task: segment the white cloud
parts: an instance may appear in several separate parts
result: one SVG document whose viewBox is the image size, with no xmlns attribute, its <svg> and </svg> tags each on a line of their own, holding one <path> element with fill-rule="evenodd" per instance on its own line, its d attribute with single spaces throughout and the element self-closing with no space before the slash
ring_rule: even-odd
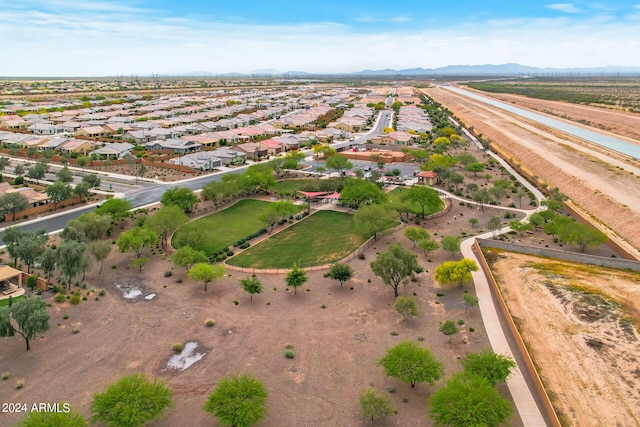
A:
<svg viewBox="0 0 640 427">
<path fill-rule="evenodd" d="M 568 15 L 557 18 L 504 20 L 446 23 L 442 27 L 411 30 L 389 26 L 369 33 L 332 22 L 308 23 L 293 25 L 243 25 L 188 18 L 161 17 L 153 13 L 119 10 L 113 3 L 102 2 L 102 10 L 63 11 L 56 13 L 26 9 L 6 8 L 0 12 L 0 39 L 12 49 L 11 61 L 4 62 L 0 73 L 10 76 L 84 76 L 129 74 L 148 75 L 153 71 L 167 74 L 197 71 L 250 73 L 254 70 L 271 68 L 283 71 L 294 70 L 314 72 L 350 72 L 365 69 L 436 67 L 454 64 L 477 64 L 517 62 L 526 65 L 546 67 L 575 67 L 607 65 L 640 65 L 636 56 L 619 52 L 640 52 L 640 30 L 635 19 L 612 19 L 597 17 L 575 21 Z M 114 12 L 104 12 L 110 6 Z"/>
<path fill-rule="evenodd" d="M 570 14 L 580 13 L 582 11 L 575 4 L 571 3 L 558 3 L 554 4 L 550 4 L 546 5 L 547 8 L 558 11 Z"/>
</svg>

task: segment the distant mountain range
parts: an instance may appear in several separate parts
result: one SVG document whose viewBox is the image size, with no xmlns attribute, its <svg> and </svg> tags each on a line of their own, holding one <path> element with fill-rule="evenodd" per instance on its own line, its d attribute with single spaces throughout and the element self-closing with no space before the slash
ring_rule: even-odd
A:
<svg viewBox="0 0 640 427">
<path fill-rule="evenodd" d="M 640 66 L 629 67 L 627 66 L 616 66 L 610 65 L 603 67 L 573 68 L 544 68 L 527 66 L 515 63 L 509 63 L 497 65 L 490 64 L 482 65 L 452 65 L 436 68 L 417 68 L 397 70 L 390 69 L 378 70 L 365 70 L 351 74 L 358 75 L 383 75 L 390 76 L 394 75 L 409 76 L 434 75 L 503 75 L 508 76 L 531 75 L 570 74 L 572 73 L 585 75 L 590 74 L 604 74 L 608 75 L 617 74 L 640 74 Z"/>
<path fill-rule="evenodd" d="M 338 76 L 357 76 L 362 77 L 369 76 L 373 77 L 378 76 L 392 77 L 397 76 L 510 76 L 542 76 L 565 75 L 636 75 L 640 74 L 640 66 L 621 66 L 609 65 L 602 67 L 564 68 L 544 68 L 528 66 L 515 63 L 496 65 L 491 64 L 479 65 L 451 65 L 435 68 L 386 69 L 376 70 L 365 70 L 349 73 L 318 73 L 298 71 L 281 71 L 274 69 L 262 69 L 249 73 L 226 73 L 192 72 L 179 75 L 184 76 L 211 76 L 222 77 L 265 76 L 291 78 L 298 78 L 333 75 Z"/>
</svg>

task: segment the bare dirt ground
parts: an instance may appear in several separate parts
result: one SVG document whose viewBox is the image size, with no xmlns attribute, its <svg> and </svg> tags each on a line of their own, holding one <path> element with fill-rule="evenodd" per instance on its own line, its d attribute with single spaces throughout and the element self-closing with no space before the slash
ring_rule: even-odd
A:
<svg viewBox="0 0 640 427">
<path fill-rule="evenodd" d="M 556 261 L 519 254 L 501 252 L 498 260 L 492 267 L 507 302 L 510 311 L 523 336 L 563 425 L 580 426 L 627 426 L 640 425 L 640 347 L 635 327 L 640 321 L 640 273 L 635 273 Z"/>
<path fill-rule="evenodd" d="M 193 426 L 217 425 L 213 418 L 201 410 L 206 398 L 221 378 L 234 373 L 250 372 L 264 382 L 269 392 L 269 414 L 262 426 L 348 426 L 366 425 L 359 415 L 358 394 L 373 384 L 378 391 L 393 386 L 396 392 L 390 395 L 399 414 L 390 417 L 386 425 L 433 425 L 426 413 L 426 398 L 444 382 L 431 386 L 420 384 L 414 389 L 396 380 L 386 377 L 376 362 L 389 347 L 402 340 L 424 338 L 420 344 L 431 349 L 445 367 L 444 379 L 460 369 L 459 359 L 468 353 L 490 348 L 478 308 L 465 312 L 462 296 L 465 289 L 443 289 L 432 280 L 433 270 L 440 262 L 454 258 L 441 250 L 430 253 L 431 263 L 419 251 L 419 262 L 427 271 L 399 291 L 403 295 L 416 294 L 419 316 L 405 323 L 393 308 L 393 291 L 370 272 L 369 263 L 379 251 L 398 241 L 411 249 L 411 244 L 399 230 L 385 237 L 366 251 L 366 260 L 354 259 L 350 263 L 357 273 L 355 278 L 344 286 L 323 277 L 324 271 L 309 272 L 310 281 L 295 294 L 284 289 L 284 275 L 258 275 L 266 289 L 251 302 L 237 282 L 246 276 L 229 270 L 231 275 L 209 285 L 209 290 L 187 278 L 184 271 L 175 267 L 157 251 L 140 273 L 131 266 L 131 256 L 112 251 L 99 276 L 97 265 L 86 279 L 90 295 L 78 305 L 54 302 L 50 291 L 44 294 L 51 306 L 51 330 L 33 340 L 31 350 L 26 353 L 23 340 L 19 336 L 0 340 L 0 371 L 10 373 L 10 378 L 0 382 L 0 395 L 3 402 L 66 402 L 87 416 L 92 396 L 123 375 L 139 372 L 164 379 L 174 393 L 174 406 L 156 426 L 188 425 Z M 456 204 L 450 214 L 422 224 L 438 239 L 445 234 L 473 233 L 466 218 L 474 216 L 484 225 L 492 215 L 500 215 L 504 212 L 487 206 L 484 212 Z M 173 343 L 197 342 L 196 353 L 203 354 L 202 358 L 183 371 L 167 368 Z M 452 342 L 438 330 L 440 321 L 461 319 L 465 322 Z M 135 299 L 126 299 L 116 285 L 136 285 L 140 293 Z M 0 424 L 7 425 L 20 419 L 18 414 L 1 414 Z M 287 342 L 293 344 L 294 360 L 283 357 Z M 97 302 L 91 288 L 107 290 Z M 15 390 L 15 379 L 25 379 L 25 388 Z M 509 425 L 522 426 L 519 417 L 515 414 Z M 204 327 L 208 318 L 217 321 L 213 328 Z M 508 389 L 502 384 L 499 390 L 509 398 Z M 172 271 L 172 277 L 165 277 L 165 271 Z"/>
<path fill-rule="evenodd" d="M 450 109 L 469 126 L 473 126 L 483 137 L 491 139 L 493 143 L 551 187 L 557 187 L 582 209 L 591 214 L 617 234 L 637 251 L 640 246 L 640 204 L 640 163 L 593 147 L 583 141 L 572 138 L 477 101 L 466 98 L 441 88 L 429 88 L 424 91 Z"/>
</svg>

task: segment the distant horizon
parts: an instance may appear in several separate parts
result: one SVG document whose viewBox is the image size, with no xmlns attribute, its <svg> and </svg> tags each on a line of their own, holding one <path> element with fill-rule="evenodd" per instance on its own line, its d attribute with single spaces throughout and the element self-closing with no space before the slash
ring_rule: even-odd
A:
<svg viewBox="0 0 640 427">
<path fill-rule="evenodd" d="M 640 2 L 611 0 L 605 4 L 582 0 L 563 3 L 513 3 L 502 0 L 480 3 L 468 0 L 451 3 L 369 0 L 343 2 L 301 3 L 288 0 L 248 1 L 238 3 L 185 0 L 178 3 L 167 0 L 24 0 L 16 2 L 1 1 L 0 36 L 8 54 L 0 67 L 0 75 L 20 77 L 65 77 L 137 75 L 183 75 L 194 72 L 255 74 L 257 70 L 293 70 L 317 74 L 348 74 L 364 70 L 438 68 L 453 64 L 499 64 L 518 63 L 541 68 L 595 68 L 615 64 L 621 67 L 640 66 Z"/>
<path fill-rule="evenodd" d="M 21 76 L 0 76 L 1 80 L 22 79 L 74 79 L 89 78 L 130 80 L 135 79 L 174 78 L 178 77 L 189 78 L 252 78 L 274 78 L 303 79 L 307 77 L 369 77 L 392 78 L 397 76 L 404 77 L 503 77 L 549 77 L 553 76 L 562 77 L 579 76 L 583 77 L 614 76 L 640 76 L 640 66 L 629 66 L 609 65 L 601 67 L 560 68 L 548 67 L 543 68 L 511 63 L 509 64 L 476 64 L 472 65 L 454 64 L 436 68 L 413 67 L 406 69 L 399 69 L 387 68 L 372 70 L 360 70 L 344 72 L 319 72 L 295 70 L 257 69 L 246 73 L 234 72 L 218 73 L 202 70 L 168 74 L 161 73 L 145 74 L 90 75 L 49 76 L 45 75 Z"/>
</svg>

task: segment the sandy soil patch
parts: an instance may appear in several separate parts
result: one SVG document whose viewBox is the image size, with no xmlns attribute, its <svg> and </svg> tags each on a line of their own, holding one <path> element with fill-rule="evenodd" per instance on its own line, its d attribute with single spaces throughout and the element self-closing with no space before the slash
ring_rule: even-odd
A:
<svg viewBox="0 0 640 427">
<path fill-rule="evenodd" d="M 549 260 L 521 254 L 502 253 L 493 268 L 511 313 L 519 327 L 559 416 L 565 425 L 580 426 L 627 426 L 640 424 L 640 346 L 635 325 L 640 324 L 640 274 Z"/>
<path fill-rule="evenodd" d="M 428 396 L 440 386 L 417 385 L 415 389 L 385 376 L 376 362 L 388 348 L 401 340 L 424 338 L 420 344 L 430 349 L 445 366 L 445 378 L 461 369 L 459 359 L 467 353 L 490 348 L 478 308 L 464 312 L 463 289 L 443 290 L 432 281 L 433 268 L 442 261 L 452 259 L 450 254 L 438 250 L 430 254 L 431 263 L 419 252 L 419 262 L 427 271 L 399 291 L 403 295 L 416 294 L 419 316 L 405 323 L 393 308 L 393 291 L 371 273 L 368 265 L 377 252 L 400 240 L 408 249 L 412 245 L 399 231 L 383 237 L 367 251 L 365 260 L 355 259 L 350 262 L 357 276 L 344 286 L 323 277 L 324 271 L 309 272 L 310 280 L 295 294 L 285 289 L 284 275 L 257 275 L 265 286 L 264 292 L 250 300 L 238 284 L 246 275 L 229 271 L 230 275 L 209 285 L 209 290 L 187 278 L 185 272 L 155 254 L 141 272 L 131 265 L 131 256 L 113 251 L 106 261 L 101 275 L 97 275 L 98 265 L 87 277 L 88 288 L 106 289 L 106 295 L 95 302 L 93 295 L 76 306 L 56 303 L 48 291 L 46 296 L 51 305 L 51 330 L 32 341 L 32 350 L 26 353 L 22 339 L 10 338 L 0 340 L 0 367 L 11 374 L 11 380 L 0 382 L 0 390 L 3 400 L 14 402 L 68 402 L 85 415 L 89 415 L 89 404 L 94 394 L 123 375 L 138 372 L 163 379 L 174 392 L 174 406 L 156 426 L 208 426 L 216 423 L 202 408 L 207 396 L 222 378 L 231 374 L 249 372 L 262 380 L 269 392 L 269 414 L 262 426 L 366 426 L 359 413 L 358 395 L 372 384 L 380 391 L 391 385 L 397 391 L 390 395 L 399 413 L 391 417 L 387 425 L 433 425 L 426 412 Z M 456 205 L 450 216 L 423 223 L 437 237 L 449 233 L 472 232 L 466 217 L 476 214 L 483 224 L 496 212 L 488 207 L 485 213 Z M 174 343 L 182 343 L 185 350 L 190 349 L 189 342 L 198 346 L 183 361 L 191 360 L 199 354 L 207 353 L 185 369 L 167 369 Z M 440 321 L 461 319 L 465 321 L 452 343 L 438 329 Z M 115 284 L 130 284 L 142 292 L 134 299 L 127 299 Z M 20 418 L 15 414 L 3 414 L 1 424 L 12 423 Z M 284 355 L 287 343 L 292 343 L 295 359 L 287 359 Z M 25 378 L 25 388 L 15 391 L 14 380 Z M 214 327 L 205 327 L 207 318 L 217 321 Z M 509 425 L 522 426 L 516 414 Z M 499 390 L 509 397 L 506 385 Z M 157 295 L 151 301 L 144 298 L 151 294 Z M 71 330 L 77 327 L 81 332 L 72 335 Z M 172 277 L 165 277 L 165 271 L 172 271 Z"/>
</svg>

